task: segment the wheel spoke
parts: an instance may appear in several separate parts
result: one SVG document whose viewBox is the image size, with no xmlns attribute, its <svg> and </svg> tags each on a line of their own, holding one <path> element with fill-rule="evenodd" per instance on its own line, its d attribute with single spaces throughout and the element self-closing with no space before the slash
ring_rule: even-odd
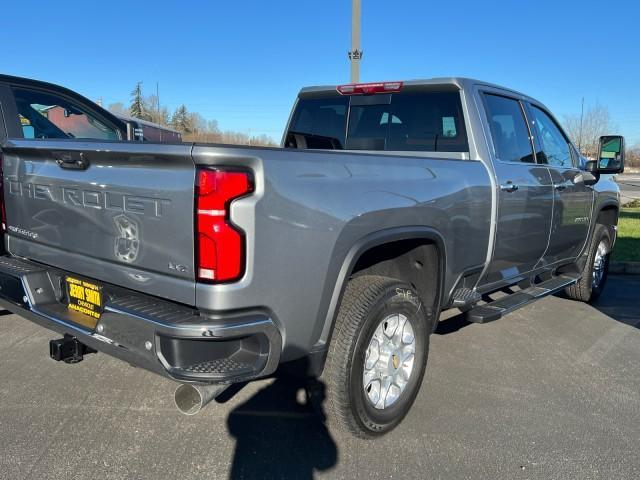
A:
<svg viewBox="0 0 640 480">
<path fill-rule="evenodd" d="M 365 369 L 368 370 L 372 369 L 378 361 L 380 357 L 380 345 L 377 339 L 374 337 L 371 341 L 367 350 L 366 355 L 365 365 Z"/>
<path fill-rule="evenodd" d="M 408 381 L 408 380 L 413 369 L 413 367 L 415 356 L 412 354 L 403 360 L 401 370 L 404 379 Z"/>
<path fill-rule="evenodd" d="M 393 384 L 390 384 L 386 394 L 384 402 L 386 406 L 388 406 L 394 403 L 399 397 L 401 393 L 401 391 L 400 387 L 392 383 Z"/>
<path fill-rule="evenodd" d="M 401 351 L 401 360 L 403 363 L 407 360 L 406 359 L 413 355 L 415 352 L 415 344 L 410 344 L 404 346 Z"/>
<path fill-rule="evenodd" d="M 408 345 L 410 345 L 414 343 L 414 336 L 413 329 L 410 322 L 405 322 L 404 327 L 402 333 L 402 343 Z"/>
<path fill-rule="evenodd" d="M 388 393 L 392 383 L 391 377 L 386 377 L 382 382 L 380 386 L 379 394 L 379 398 L 375 408 L 383 409 L 390 404 L 386 400 Z"/>
</svg>

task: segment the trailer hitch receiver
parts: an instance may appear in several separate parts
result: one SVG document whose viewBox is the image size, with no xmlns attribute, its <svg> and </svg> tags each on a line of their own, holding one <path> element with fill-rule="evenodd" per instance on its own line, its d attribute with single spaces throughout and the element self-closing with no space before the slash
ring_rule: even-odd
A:
<svg viewBox="0 0 640 480">
<path fill-rule="evenodd" d="M 76 337 L 66 334 L 65 334 L 63 338 L 50 341 L 50 354 L 51 358 L 57 361 L 64 361 L 65 363 L 72 364 L 80 362 L 86 354 L 96 353 L 97 351 L 79 342 Z"/>
</svg>

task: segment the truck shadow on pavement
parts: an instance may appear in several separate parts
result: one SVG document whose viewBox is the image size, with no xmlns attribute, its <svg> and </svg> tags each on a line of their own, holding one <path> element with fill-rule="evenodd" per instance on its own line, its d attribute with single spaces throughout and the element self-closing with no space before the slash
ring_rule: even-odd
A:
<svg viewBox="0 0 640 480">
<path fill-rule="evenodd" d="M 437 335 L 447 335 L 458 331 L 472 324 L 472 323 L 467 320 L 466 319 L 465 313 L 461 313 L 439 321 L 439 322 L 434 333 Z"/>
<path fill-rule="evenodd" d="M 637 299 L 640 292 L 640 275 L 616 275 L 610 274 L 602 296 L 590 306 L 615 320 L 640 329 L 640 304 Z M 438 335 L 446 335 L 454 333 L 472 324 L 471 322 L 467 321 L 464 313 L 453 313 L 441 319 L 434 333 Z M 562 293 L 558 293 L 554 296 L 564 299 L 568 302 L 574 302 Z"/>
<path fill-rule="evenodd" d="M 230 479 L 251 478 L 290 478 L 309 479 L 314 478 L 314 472 L 330 470 L 337 463 L 338 453 L 336 444 L 329 432 L 326 423 L 326 417 L 322 406 L 325 399 L 325 386 L 320 381 L 281 375 L 277 377 L 274 382 L 259 391 L 247 401 L 234 409 L 228 417 L 227 424 L 229 432 L 237 441 L 230 471 Z M 313 405 L 306 393 L 310 381 L 313 394 Z"/>
<path fill-rule="evenodd" d="M 622 323 L 638 328 L 640 328 L 640 302 L 637 300 L 640 293 L 640 275 L 610 275 L 602 295 L 592 306 L 604 314 Z"/>
</svg>

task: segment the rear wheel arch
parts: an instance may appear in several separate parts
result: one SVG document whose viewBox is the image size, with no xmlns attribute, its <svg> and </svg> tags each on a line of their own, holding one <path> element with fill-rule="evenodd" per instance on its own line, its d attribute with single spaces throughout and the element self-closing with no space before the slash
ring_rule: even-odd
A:
<svg viewBox="0 0 640 480">
<path fill-rule="evenodd" d="M 439 303 L 439 299 L 443 286 L 441 280 L 441 266 L 442 260 L 437 246 L 431 239 L 413 238 L 385 243 L 368 249 L 360 255 L 351 272 L 349 279 L 364 275 L 374 275 L 398 279 L 407 283 L 418 293 L 423 304 L 428 308 L 433 308 Z"/>
<path fill-rule="evenodd" d="M 348 282 L 355 276 L 366 274 L 384 275 L 394 278 L 393 269 L 399 266 L 390 252 L 396 252 L 401 261 L 415 260 L 416 255 L 422 258 L 422 267 L 415 269 L 424 273 L 425 269 L 435 270 L 428 282 L 423 283 L 404 278 L 399 279 L 415 286 L 425 307 L 433 310 L 432 315 L 437 316 L 444 292 L 446 265 L 446 248 L 443 238 L 438 231 L 429 227 L 402 227 L 375 232 L 356 242 L 345 257 L 333 289 L 322 331 L 317 345 L 326 348 L 330 342 L 340 303 Z M 433 269 L 429 262 L 435 259 L 438 265 Z M 427 290 L 435 286 L 435 292 Z"/>
</svg>

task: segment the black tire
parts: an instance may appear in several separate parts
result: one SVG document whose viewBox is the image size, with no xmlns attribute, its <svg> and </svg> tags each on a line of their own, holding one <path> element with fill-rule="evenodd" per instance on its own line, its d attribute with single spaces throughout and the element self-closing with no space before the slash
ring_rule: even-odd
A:
<svg viewBox="0 0 640 480">
<path fill-rule="evenodd" d="M 608 274 L 609 262 L 611 246 L 611 238 L 610 233 L 607 227 L 597 223 L 589 247 L 587 260 L 581 274 L 581 279 L 575 284 L 565 289 L 565 292 L 568 297 L 574 300 L 590 303 L 598 299 L 604 290 Z M 602 277 L 596 285 L 594 279 L 594 263 L 598 247 L 601 242 L 605 242 L 607 254 L 604 256 Z"/>
<path fill-rule="evenodd" d="M 321 380 L 326 386 L 326 404 L 329 423 L 362 438 L 371 438 L 387 433 L 398 425 L 408 412 L 413 403 L 421 385 L 428 357 L 429 337 L 432 330 L 424 308 L 415 290 L 403 282 L 382 276 L 364 275 L 349 281 L 341 303 Z M 363 376 L 367 351 L 370 341 L 381 322 L 395 313 L 402 314 L 412 326 L 415 340 L 414 363 L 406 385 L 395 402 L 383 409 L 376 409 L 367 397 L 363 383 Z"/>
</svg>

